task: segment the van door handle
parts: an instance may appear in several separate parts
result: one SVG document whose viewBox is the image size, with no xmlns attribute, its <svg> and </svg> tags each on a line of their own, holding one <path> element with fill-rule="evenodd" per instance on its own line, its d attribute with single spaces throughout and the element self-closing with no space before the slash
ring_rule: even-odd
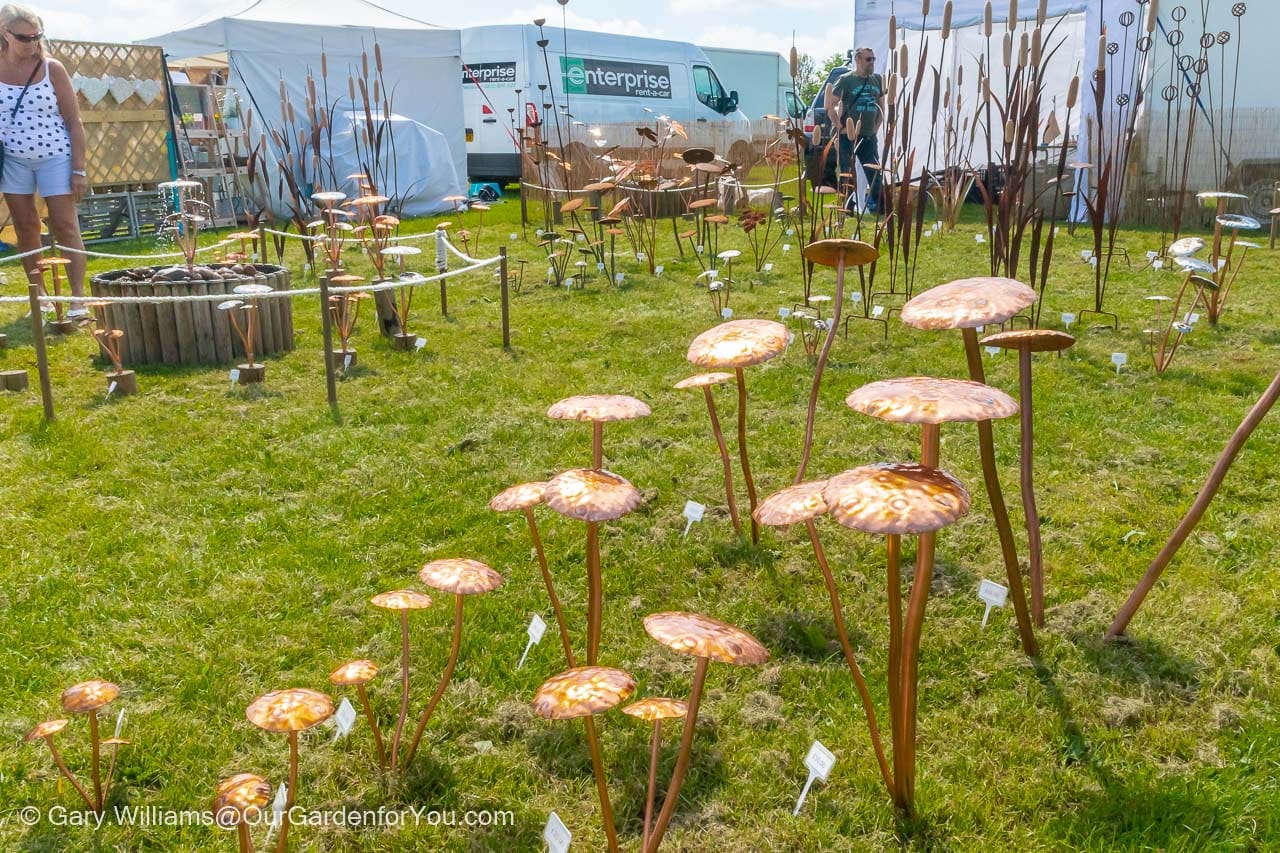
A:
<svg viewBox="0 0 1280 853">
<path fill-rule="evenodd" d="M 700 117 L 696 119 L 696 121 L 704 123 L 708 120 L 704 117 Z"/>
</svg>

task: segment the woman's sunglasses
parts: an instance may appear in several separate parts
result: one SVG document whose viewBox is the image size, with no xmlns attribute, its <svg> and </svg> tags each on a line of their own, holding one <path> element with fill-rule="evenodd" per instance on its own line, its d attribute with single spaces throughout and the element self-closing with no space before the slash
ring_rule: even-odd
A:
<svg viewBox="0 0 1280 853">
<path fill-rule="evenodd" d="M 31 34 L 21 34 L 5 29 L 8 34 L 20 42 L 27 44 L 33 44 L 39 41 L 43 38 L 43 33 L 39 32 Z"/>
</svg>

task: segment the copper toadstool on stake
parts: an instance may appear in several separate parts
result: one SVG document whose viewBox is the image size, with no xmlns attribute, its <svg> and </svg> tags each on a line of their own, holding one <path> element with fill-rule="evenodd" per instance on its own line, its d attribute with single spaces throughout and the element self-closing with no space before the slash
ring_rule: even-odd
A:
<svg viewBox="0 0 1280 853">
<path fill-rule="evenodd" d="M 409 674 L 410 662 L 408 617 L 409 611 L 428 608 L 433 600 L 425 594 L 410 590 L 399 590 L 378 594 L 371 598 L 371 604 L 397 613 L 400 621 L 402 644 L 401 667 L 401 680 L 402 684 L 400 709 L 392 742 L 390 765 L 398 769 L 399 744 L 408 711 L 409 695 Z"/>
<path fill-rule="evenodd" d="M 370 703 L 365 685 L 377 675 L 379 668 L 375 662 L 361 659 L 346 663 L 333 670 L 328 677 L 330 682 L 336 686 L 355 686 L 367 720 L 370 726 L 375 743 L 379 765 L 382 770 L 387 770 L 387 760 L 382 736 Z"/>
<path fill-rule="evenodd" d="M 667 719 L 681 719 L 687 714 L 688 706 L 684 701 L 663 697 L 649 697 L 637 701 L 623 708 L 623 713 L 646 722 L 651 722 L 653 726 L 651 741 L 649 771 L 642 836 L 642 850 L 647 846 L 652 820 L 652 815 L 656 792 L 656 781 L 660 752 L 662 722 Z"/>
<path fill-rule="evenodd" d="M 714 435 L 722 462 L 726 496 L 728 508 L 735 531 L 740 535 L 742 530 L 734 493 L 730 459 L 723 433 L 721 429 L 712 393 L 712 387 L 734 379 L 734 374 L 726 372 L 709 372 L 694 375 L 674 384 L 676 389 L 700 388 L 704 394 Z"/>
<path fill-rule="evenodd" d="M 89 722 L 91 745 L 91 775 L 96 805 L 94 811 L 101 812 L 105 803 L 100 770 L 100 744 L 98 720 L 98 711 L 114 700 L 119 694 L 118 686 L 110 682 L 99 680 L 91 680 L 69 687 L 61 694 L 61 701 L 64 711 L 73 714 L 87 714 Z"/>
<path fill-rule="evenodd" d="M 287 847 L 287 838 L 290 825 L 290 811 L 295 803 L 298 767 L 298 733 L 317 725 L 332 716 L 334 709 L 331 699 L 323 693 L 305 688 L 295 688 L 268 692 L 255 699 L 246 710 L 247 720 L 267 732 L 288 733 L 290 749 L 290 764 L 285 807 L 281 820 L 281 828 L 277 848 L 278 853 L 282 853 Z"/>
<path fill-rule="evenodd" d="M 240 853 L 253 853 L 254 849 L 249 828 L 250 823 L 257 823 L 270 798 L 271 788 L 265 779 L 254 774 L 245 773 L 236 775 L 222 781 L 217 787 L 212 807 L 214 822 L 223 829 L 236 828 Z"/>
<path fill-rule="evenodd" d="M 47 745 L 59 770 L 72 785 L 91 811 L 97 811 L 94 801 L 83 786 L 69 769 L 53 742 L 53 736 L 63 730 L 70 722 L 66 719 L 57 719 L 43 722 L 37 725 L 24 736 L 24 742 L 44 741 Z"/>
<path fill-rule="evenodd" d="M 636 398 L 624 395 L 580 395 L 563 399 L 550 406 L 546 413 L 549 418 L 563 420 L 591 421 L 593 426 L 592 445 L 592 468 L 602 469 L 602 432 L 604 423 L 645 417 L 651 414 L 649 406 Z"/>
</svg>

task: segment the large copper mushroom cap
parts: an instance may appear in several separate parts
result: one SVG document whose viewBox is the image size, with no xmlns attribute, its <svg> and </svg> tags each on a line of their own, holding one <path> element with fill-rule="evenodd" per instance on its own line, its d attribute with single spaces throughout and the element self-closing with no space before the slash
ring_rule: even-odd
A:
<svg viewBox="0 0 1280 853">
<path fill-rule="evenodd" d="M 664 697 L 647 697 L 624 707 L 622 711 L 630 716 L 649 722 L 653 722 L 666 719 L 681 718 L 687 716 L 687 703 L 676 699 Z"/>
<path fill-rule="evenodd" d="M 500 493 L 489 501 L 489 506 L 492 510 L 500 512 L 524 509 L 538 504 L 543 501 L 547 484 L 543 482 L 532 482 L 514 485 Z"/>
<path fill-rule="evenodd" d="M 1175 256 L 1173 260 L 1180 270 L 1187 272 L 1199 272 L 1208 274 L 1212 274 L 1216 272 L 1216 268 L 1211 264 L 1203 260 L 1189 256 Z"/>
<path fill-rule="evenodd" d="M 69 724 L 69 720 L 65 719 L 57 719 L 42 722 L 29 731 L 24 737 L 24 741 L 29 742 L 43 739 L 51 736 L 61 731 Z"/>
<path fill-rule="evenodd" d="M 980 343 L 987 346 L 992 346 L 1012 350 L 1027 350 L 1031 352 L 1053 352 L 1065 350 L 1074 344 L 1075 338 L 1067 333 L 1046 329 L 1029 329 L 997 333 L 983 338 Z"/>
<path fill-rule="evenodd" d="M 579 395 L 560 400 L 547 409 L 547 416 L 553 419 L 609 422 L 644 417 L 652 414 L 649 406 L 636 398 L 624 395 Z"/>
<path fill-rule="evenodd" d="M 754 517 L 759 523 L 769 526 L 787 526 L 814 518 L 826 513 L 828 508 L 823 496 L 826 480 L 799 483 L 786 488 L 766 498 L 756 509 Z"/>
<path fill-rule="evenodd" d="M 609 709 L 626 700 L 635 691 L 636 681 L 630 674 L 620 669 L 598 666 L 584 666 L 569 669 L 547 680 L 539 687 L 532 704 L 536 713 L 548 719 L 568 719 L 592 715 Z"/>
<path fill-rule="evenodd" d="M 475 560 L 463 558 L 447 558 L 433 561 L 423 566 L 419 573 L 420 579 L 427 585 L 446 592 L 463 595 L 479 594 L 491 591 L 501 586 L 503 582 L 502 576 L 487 565 Z"/>
<path fill-rule="evenodd" d="M 770 657 L 767 649 L 754 637 L 742 629 L 709 617 L 687 612 L 661 612 L 644 617 L 644 627 L 651 637 L 677 652 L 737 665 L 751 665 L 764 663 Z"/>
<path fill-rule="evenodd" d="M 255 699 L 246 710 L 246 718 L 256 726 L 271 732 L 298 732 L 312 727 L 329 718 L 334 712 L 332 700 L 325 694 L 304 687 L 269 692 Z"/>
<path fill-rule="evenodd" d="M 1192 255 L 1202 250 L 1205 246 L 1205 242 L 1201 237 L 1192 236 L 1178 239 L 1169 245 L 1168 252 L 1173 257 Z"/>
<path fill-rule="evenodd" d="M 680 157 L 686 164 L 693 165 L 710 162 L 714 160 L 715 156 L 714 152 L 710 149 L 699 147 L 691 147 L 681 152 Z"/>
<path fill-rule="evenodd" d="M 266 780 L 254 774 L 245 773 L 233 776 L 221 782 L 216 791 L 212 809 L 215 822 L 221 827 L 228 828 L 233 827 L 243 821 L 246 815 L 251 815 L 262 810 L 270 800 L 271 788 Z"/>
<path fill-rule="evenodd" d="M 376 663 L 370 660 L 361 659 L 346 663 L 336 668 L 329 674 L 328 678 L 331 683 L 338 686 L 351 686 L 364 684 L 369 682 L 377 675 L 379 668 Z"/>
<path fill-rule="evenodd" d="M 772 358 L 785 350 L 789 338 L 785 325 L 774 321 L 754 319 L 728 321 L 718 325 L 698 335 L 689 346 L 686 360 L 700 367 L 709 368 L 735 368 L 751 366 Z"/>
<path fill-rule="evenodd" d="M 369 600 L 376 606 L 395 611 L 425 609 L 431 605 L 432 600 L 428 595 L 412 590 L 398 590 L 376 594 Z"/>
<path fill-rule="evenodd" d="M 946 471 L 911 463 L 879 463 L 846 471 L 830 479 L 824 492 L 832 517 L 843 526 L 873 534 L 919 534 L 937 530 L 948 525 L 968 512 L 970 496 L 961 483 Z"/>
<path fill-rule="evenodd" d="M 1215 218 L 1216 222 L 1223 227 L 1235 230 L 1257 230 L 1261 228 L 1259 221 L 1250 216 L 1237 214 L 1224 214 Z"/>
<path fill-rule="evenodd" d="M 99 680 L 91 680 L 74 685 L 66 689 L 61 695 L 61 700 L 64 710 L 73 714 L 80 714 L 99 709 L 114 700 L 119 694 L 118 686 L 110 682 Z"/>
<path fill-rule="evenodd" d="M 726 372 L 708 372 L 693 375 L 678 382 L 672 387 L 676 389 L 686 389 L 717 385 L 734 379 L 734 374 Z"/>
<path fill-rule="evenodd" d="M 925 377 L 907 377 L 876 381 L 863 386 L 847 396 L 846 404 L 855 411 L 884 420 L 907 423 L 934 424 L 990 420 L 1008 417 L 1018 412 L 1018 403 L 1001 390 L 974 381 Z"/>
<path fill-rule="evenodd" d="M 843 254 L 845 266 L 859 266 L 870 263 L 879 257 L 878 251 L 871 245 L 861 241 L 843 238 L 829 238 L 810 243 L 802 249 L 803 256 L 813 263 L 834 268 L 839 266 L 840 258 Z"/>
<path fill-rule="evenodd" d="M 543 499 L 552 509 L 565 516 L 583 521 L 595 522 L 613 520 L 629 513 L 639 505 L 640 493 L 628 480 L 606 470 L 588 469 L 571 469 L 560 474 L 547 483 Z"/>
<path fill-rule="evenodd" d="M 1036 301 L 1035 289 L 1013 279 L 997 277 L 978 277 L 958 280 L 929 289 L 908 301 L 900 312 L 903 322 L 920 329 L 935 330 L 973 327 L 1004 322 Z"/>
<path fill-rule="evenodd" d="M 1249 197 L 1240 193 L 1221 191 L 1203 191 L 1198 193 L 1196 197 L 1201 201 L 1222 199 L 1235 200 L 1245 200 Z"/>
</svg>

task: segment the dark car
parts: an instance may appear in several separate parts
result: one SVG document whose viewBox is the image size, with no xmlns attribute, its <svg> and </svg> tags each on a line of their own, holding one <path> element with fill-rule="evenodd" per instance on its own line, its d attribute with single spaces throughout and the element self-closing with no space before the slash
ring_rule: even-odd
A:
<svg viewBox="0 0 1280 853">
<path fill-rule="evenodd" d="M 807 152 L 809 163 L 809 179 L 813 180 L 817 173 L 820 150 L 813 145 L 814 128 L 821 128 L 821 138 L 825 144 L 831 137 L 831 127 L 824 104 L 824 94 L 827 86 L 832 84 L 843 74 L 851 70 L 848 64 L 831 69 L 804 116 L 803 129 L 809 141 Z M 824 163 L 824 177 L 821 183 L 831 186 L 836 186 L 836 164 L 837 156 L 833 150 Z"/>
</svg>

